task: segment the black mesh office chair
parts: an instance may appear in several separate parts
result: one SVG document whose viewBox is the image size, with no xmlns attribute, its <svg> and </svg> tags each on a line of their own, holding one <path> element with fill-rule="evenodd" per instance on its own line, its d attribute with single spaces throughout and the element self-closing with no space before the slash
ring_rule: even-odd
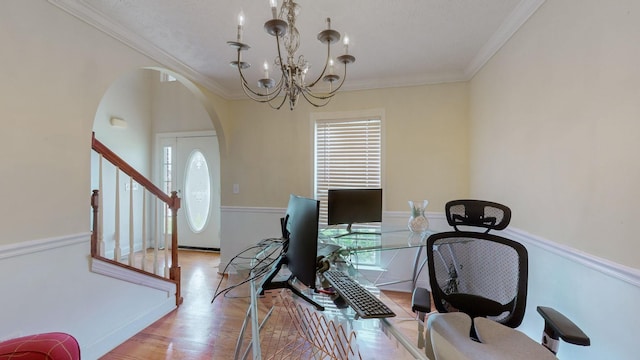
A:
<svg viewBox="0 0 640 360">
<path fill-rule="evenodd" d="M 589 345 L 589 338 L 567 318 L 550 308 L 537 307 L 545 320 L 543 340 L 544 347 L 512 328 L 519 326 L 525 314 L 528 272 L 528 252 L 522 244 L 498 235 L 488 234 L 489 230 L 506 229 L 512 212 L 505 205 L 475 200 L 457 200 L 446 204 L 446 215 L 449 222 L 456 230 L 432 235 L 428 238 L 426 247 L 430 284 L 435 308 L 441 314 L 431 315 L 427 322 L 427 333 L 425 348 L 431 359 L 492 359 L 509 358 L 554 359 L 561 338 L 568 342 L 581 345 Z M 418 305 L 419 310 L 426 310 L 426 304 L 420 304 L 420 299 L 428 295 L 428 290 L 418 288 L 414 294 L 414 307 Z M 458 230 L 458 226 L 473 226 L 485 228 L 486 232 Z"/>
<path fill-rule="evenodd" d="M 481 200 L 465 199 L 449 201 L 445 206 L 445 214 L 448 224 L 453 227 L 456 231 L 460 231 L 459 227 L 464 228 L 482 228 L 486 234 L 491 230 L 501 230 L 507 227 L 511 218 L 511 211 L 509 207 L 499 203 Z M 431 306 L 430 292 L 424 288 L 418 287 L 414 289 L 412 297 L 412 308 L 413 312 L 417 313 L 420 320 L 424 321 L 425 314 L 430 312 Z"/>
<path fill-rule="evenodd" d="M 427 258 L 430 284 L 435 308 L 442 313 L 458 310 L 466 313 L 473 318 L 478 317 L 486 317 L 513 328 L 519 326 L 524 316 L 526 301 L 528 272 L 527 249 L 519 243 L 493 234 L 463 231 L 455 231 L 433 234 L 427 241 Z"/>
</svg>

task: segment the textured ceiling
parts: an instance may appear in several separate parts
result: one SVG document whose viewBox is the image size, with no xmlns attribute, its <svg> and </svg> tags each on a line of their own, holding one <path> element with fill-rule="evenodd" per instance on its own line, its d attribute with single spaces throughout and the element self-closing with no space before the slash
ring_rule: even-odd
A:
<svg viewBox="0 0 640 360">
<path fill-rule="evenodd" d="M 331 18 L 333 29 L 350 37 L 349 53 L 356 57 L 356 62 L 350 66 L 345 89 L 362 89 L 469 80 L 545 0 L 297 0 L 301 8 L 297 24 L 301 37 L 301 45 L 297 55 L 303 55 L 311 64 L 311 76 L 318 74 L 326 56 L 326 48 L 316 39 L 317 33 L 325 28 L 327 16 Z M 236 39 L 237 15 L 241 9 L 245 13 L 244 41 L 252 48 L 243 54 L 243 60 L 252 63 L 248 80 L 253 84 L 261 75 L 261 64 L 266 60 L 272 61 L 276 54 L 275 39 L 263 30 L 264 22 L 270 18 L 269 0 L 48 0 L 54 4 L 146 54 L 168 67 L 200 83 L 224 97 L 235 98 L 241 94 L 237 72 L 228 63 L 236 57 L 235 50 L 225 43 Z M 336 43 L 332 48 L 332 54 L 335 58 L 343 53 L 342 45 Z"/>
</svg>

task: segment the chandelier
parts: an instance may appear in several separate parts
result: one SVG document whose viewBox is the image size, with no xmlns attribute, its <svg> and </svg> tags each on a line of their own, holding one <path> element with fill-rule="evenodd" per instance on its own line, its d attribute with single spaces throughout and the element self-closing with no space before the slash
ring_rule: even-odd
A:
<svg viewBox="0 0 640 360">
<path fill-rule="evenodd" d="M 300 35 L 296 26 L 296 17 L 299 11 L 299 6 L 294 0 L 284 0 L 279 12 L 277 8 L 277 0 L 270 0 L 272 18 L 263 24 L 265 31 L 276 38 L 277 54 L 273 64 L 281 72 L 277 82 L 269 76 L 269 63 L 264 61 L 264 77 L 258 80 L 258 90 L 251 89 L 242 70 L 249 68 L 250 64 L 242 60 L 242 51 L 248 50 L 250 46 L 242 42 L 244 19 L 244 15 L 241 11 L 238 17 L 237 40 L 226 42 L 232 47 L 237 48 L 237 60 L 231 62 L 230 65 L 238 69 L 242 88 L 245 94 L 254 101 L 268 104 L 275 109 L 280 109 L 288 99 L 290 110 L 294 110 L 300 95 L 315 107 L 325 106 L 342 86 L 346 77 L 347 64 L 355 62 L 355 57 L 348 54 L 349 39 L 346 35 L 343 40 L 345 54 L 336 58 L 338 62 L 344 64 L 344 71 L 342 77 L 334 73 L 334 62 L 331 56 L 331 45 L 340 40 L 341 36 L 338 31 L 331 29 L 331 20 L 327 17 L 327 28 L 317 35 L 317 39 L 322 43 L 327 45 L 327 56 L 321 74 L 310 82 L 306 78 L 310 65 L 303 55 L 297 56 L 296 52 L 300 44 Z M 313 91 L 320 80 L 328 83 L 328 90 L 320 91 Z M 283 99 L 275 101 L 281 94 Z M 283 54 L 282 47 L 287 51 Z"/>
</svg>

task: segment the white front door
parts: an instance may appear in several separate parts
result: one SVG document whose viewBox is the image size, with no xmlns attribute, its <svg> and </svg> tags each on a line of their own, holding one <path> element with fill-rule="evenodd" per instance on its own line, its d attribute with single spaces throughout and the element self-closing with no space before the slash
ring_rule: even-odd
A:
<svg viewBox="0 0 640 360">
<path fill-rule="evenodd" d="M 169 171 L 172 190 L 177 191 L 181 201 L 181 207 L 178 211 L 178 243 L 179 247 L 220 250 L 220 160 L 218 143 L 216 135 L 193 135 L 162 137 L 161 142 L 166 150 L 167 145 L 173 149 L 172 164 Z"/>
</svg>

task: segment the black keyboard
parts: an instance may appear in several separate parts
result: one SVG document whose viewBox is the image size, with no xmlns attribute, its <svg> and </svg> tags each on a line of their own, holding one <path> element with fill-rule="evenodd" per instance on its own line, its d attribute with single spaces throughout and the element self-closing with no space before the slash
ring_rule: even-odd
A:
<svg viewBox="0 0 640 360">
<path fill-rule="evenodd" d="M 358 316 L 364 318 L 383 318 L 396 316 L 396 314 L 385 304 L 356 281 L 343 272 L 336 270 L 328 270 L 322 274 L 335 290 L 355 311 Z"/>
</svg>

